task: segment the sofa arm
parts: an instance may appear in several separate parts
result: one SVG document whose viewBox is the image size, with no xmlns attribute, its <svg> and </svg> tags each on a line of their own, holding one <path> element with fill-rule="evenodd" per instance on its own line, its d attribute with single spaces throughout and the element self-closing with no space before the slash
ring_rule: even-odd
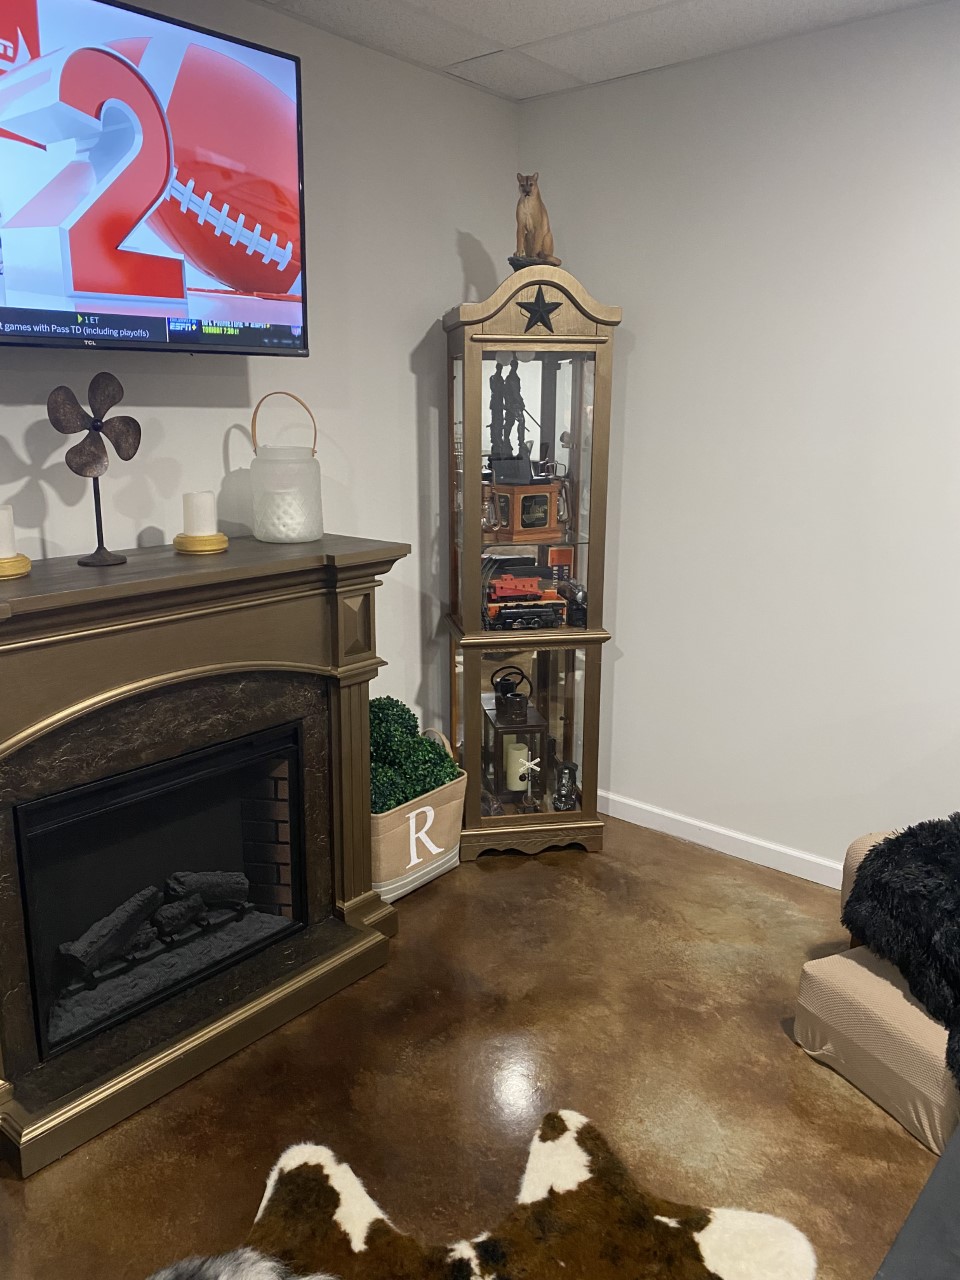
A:
<svg viewBox="0 0 960 1280">
<path fill-rule="evenodd" d="M 841 893 L 841 912 L 845 905 L 853 885 L 857 870 L 870 849 L 882 840 L 896 832 L 890 831 L 869 833 L 852 842 L 846 852 L 843 869 Z"/>
</svg>

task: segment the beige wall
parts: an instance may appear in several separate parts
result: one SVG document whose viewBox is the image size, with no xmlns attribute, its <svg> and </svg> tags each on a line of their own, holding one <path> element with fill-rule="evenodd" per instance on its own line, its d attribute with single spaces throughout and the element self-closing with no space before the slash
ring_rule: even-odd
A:
<svg viewBox="0 0 960 1280">
<path fill-rule="evenodd" d="M 521 168 L 538 170 L 563 261 L 597 297 L 625 309 L 615 393 L 608 623 L 615 635 L 605 666 L 602 782 L 612 812 L 833 882 L 834 864 L 856 834 L 948 812 L 960 805 L 960 611 L 956 583 L 960 554 L 960 129 L 960 4 L 927 8 L 791 39 L 529 104 L 522 111 Z"/>
<path fill-rule="evenodd" d="M 169 541 L 180 528 L 182 491 L 222 487 L 225 471 L 249 466 L 250 446 L 244 436 L 256 398 L 270 388 L 289 388 L 308 400 L 319 418 L 325 525 L 332 531 L 409 541 L 414 555 L 394 569 L 380 594 L 380 652 L 390 663 L 373 689 L 419 702 L 433 720 L 439 709 L 441 673 L 435 634 L 440 607 L 438 442 L 446 352 L 437 317 L 467 296 L 486 296 L 509 269 L 504 261 L 512 246 L 518 120 L 515 107 L 468 87 L 366 50 L 243 0 L 219 0 L 199 6 L 180 0 L 156 0 L 153 9 L 299 54 L 303 63 L 311 355 L 310 360 L 0 349 L 0 502 L 14 501 L 25 551 L 32 556 L 87 552 L 95 543 L 89 484 L 69 475 L 61 461 L 65 443 L 46 422 L 46 393 L 63 380 L 83 396 L 91 374 L 104 367 L 116 372 L 126 386 L 126 403 L 144 425 L 144 445 L 132 464 L 114 463 L 102 484 L 107 541 L 114 548 L 130 547 L 142 536 Z M 266 430 L 289 427 L 292 443 L 301 411 L 272 400 Z M 233 476 L 221 500 L 221 514 L 232 520 L 241 512 L 234 495 L 243 477 Z"/>
</svg>

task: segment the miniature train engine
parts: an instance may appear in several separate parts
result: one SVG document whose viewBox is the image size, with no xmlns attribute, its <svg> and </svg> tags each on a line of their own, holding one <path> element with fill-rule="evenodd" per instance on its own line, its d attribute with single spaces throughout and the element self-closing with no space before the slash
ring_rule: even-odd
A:
<svg viewBox="0 0 960 1280">
<path fill-rule="evenodd" d="M 565 626 L 567 605 L 552 584 L 534 576 L 519 577 L 511 573 L 504 573 L 497 577 L 491 577 L 486 586 L 483 607 L 483 627 L 488 630 L 550 629 Z"/>
</svg>

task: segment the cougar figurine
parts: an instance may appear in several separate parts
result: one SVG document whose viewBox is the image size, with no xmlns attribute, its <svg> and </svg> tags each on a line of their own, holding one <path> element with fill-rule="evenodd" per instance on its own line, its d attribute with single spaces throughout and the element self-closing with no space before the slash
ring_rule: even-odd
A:
<svg viewBox="0 0 960 1280">
<path fill-rule="evenodd" d="M 561 260 L 554 256 L 554 243 L 547 212 L 541 197 L 538 184 L 539 173 L 525 175 L 517 173 L 520 192 L 517 208 L 517 256 L 536 259 L 546 264 L 556 266 L 561 265 Z"/>
</svg>

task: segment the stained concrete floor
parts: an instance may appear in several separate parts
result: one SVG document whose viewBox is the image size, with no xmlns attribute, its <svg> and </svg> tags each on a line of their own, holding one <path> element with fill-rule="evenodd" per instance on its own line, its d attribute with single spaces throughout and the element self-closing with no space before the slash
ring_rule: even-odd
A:
<svg viewBox="0 0 960 1280">
<path fill-rule="evenodd" d="M 811 1237 L 821 1259 L 820 1280 L 869 1280 L 932 1167 L 933 1158 L 892 1120 L 830 1071 L 806 1058 L 787 1036 L 799 969 L 805 959 L 841 947 L 836 893 L 611 819 L 603 855 L 558 851 L 533 858 L 496 855 L 462 867 L 400 903 L 401 929 L 387 966 L 21 1184 L 0 1165 L 0 1275 L 5 1280 L 138 1280 L 178 1256 L 229 1249 L 241 1241 L 255 1213 L 269 1168 L 284 1146 L 303 1139 L 325 1142 L 352 1164 L 399 1227 L 434 1240 L 478 1234 L 507 1209 L 515 1194 L 529 1139 L 543 1112 L 560 1106 L 582 1110 L 606 1131 L 639 1179 L 674 1200 L 764 1210 L 789 1217 Z"/>
</svg>

